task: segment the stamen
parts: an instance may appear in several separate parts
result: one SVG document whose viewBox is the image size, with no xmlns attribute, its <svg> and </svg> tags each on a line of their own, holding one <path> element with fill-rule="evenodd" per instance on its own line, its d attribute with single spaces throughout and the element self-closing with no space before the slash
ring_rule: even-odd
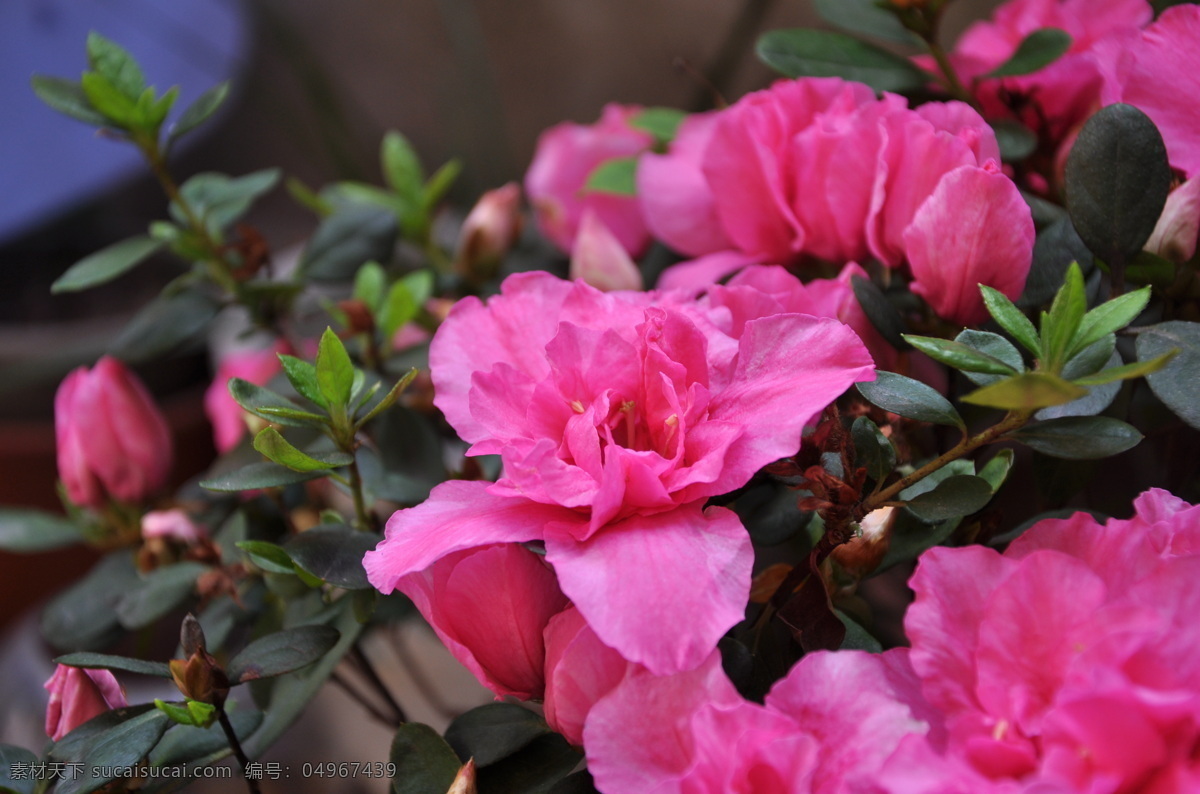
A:
<svg viewBox="0 0 1200 794">
<path fill-rule="evenodd" d="M 585 408 L 581 401 L 577 400 L 573 400 L 570 404 L 571 408 L 577 413 L 581 414 L 585 412 Z"/>
</svg>

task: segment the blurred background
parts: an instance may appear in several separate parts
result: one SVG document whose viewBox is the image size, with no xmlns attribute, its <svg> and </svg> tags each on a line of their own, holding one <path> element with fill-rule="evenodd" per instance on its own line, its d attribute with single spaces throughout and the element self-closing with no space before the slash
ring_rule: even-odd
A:
<svg viewBox="0 0 1200 794">
<path fill-rule="evenodd" d="M 765 29 L 820 24 L 808 0 L 352 0 L 342 3 L 294 0 L 9 0 L 0 5 L 0 468 L 0 504 L 56 509 L 53 418 L 53 391 L 70 368 L 95 362 L 130 316 L 174 275 L 168 268 L 144 267 L 99 289 L 52 297 L 48 287 L 69 266 L 87 254 L 135 233 L 165 214 L 165 200 L 133 148 L 96 136 L 84 125 L 56 114 L 34 97 L 28 82 L 33 73 L 76 78 L 86 65 L 84 41 L 92 29 L 128 48 L 158 88 L 181 85 L 180 109 L 220 80 L 232 79 L 235 93 L 219 117 L 177 152 L 172 167 L 180 181 L 205 169 L 237 175 L 275 165 L 314 188 L 341 178 L 379 183 L 378 144 L 385 130 L 398 129 L 412 141 L 429 171 L 454 156 L 466 166 L 450 197 L 464 212 L 480 192 L 523 176 L 541 130 L 566 119 L 589 124 L 607 101 L 700 110 L 767 84 L 771 74 L 753 58 L 753 40 Z M 173 426 L 178 453 L 174 476 L 180 482 L 204 470 L 214 455 L 200 400 L 211 374 L 204 350 L 192 350 L 138 371 L 151 387 Z M 85 551 L 19 557 L 0 552 L 0 629 L 11 628 L 40 601 L 85 570 L 94 559 Z M 277 188 L 250 217 L 277 253 L 302 243 L 314 226 L 314 217 Z M 449 707 L 466 708 L 483 692 L 424 633 L 411 638 L 418 655 L 447 677 Z M 946 39 L 997 5 L 995 0 L 959 0 L 951 10 Z M 386 756 L 387 736 L 380 747 L 359 747 L 364 759 Z M 436 707 L 412 715 L 440 726 Z M 35 748 L 41 740 L 0 736 Z M 322 753 L 325 760 L 350 760 L 335 750 Z M 0 674 L 0 690 L 13 690 L 11 678 Z M 366 722 L 351 706 L 350 723 Z"/>
</svg>

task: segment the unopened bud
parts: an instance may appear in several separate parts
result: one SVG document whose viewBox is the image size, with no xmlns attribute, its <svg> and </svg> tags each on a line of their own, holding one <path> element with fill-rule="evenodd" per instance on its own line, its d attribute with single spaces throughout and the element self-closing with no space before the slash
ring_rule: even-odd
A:
<svg viewBox="0 0 1200 794">
<path fill-rule="evenodd" d="M 448 789 L 447 794 L 477 794 L 476 779 L 476 768 L 473 759 L 468 760 L 459 771 L 450 788 Z"/>
<path fill-rule="evenodd" d="M 474 283 L 485 281 L 494 274 L 500 261 L 514 245 L 521 229 L 521 220 L 519 211 L 520 189 L 517 183 L 511 182 L 499 188 L 484 193 L 465 220 L 461 231 L 455 263 L 456 270 L 466 279 Z"/>
<path fill-rule="evenodd" d="M 229 689 L 228 679 L 214 657 L 206 651 L 203 631 L 196 617 L 189 614 L 184 620 L 181 630 L 181 646 L 188 655 L 187 659 L 175 659 L 167 663 L 177 688 L 187 697 L 201 702 L 218 704 L 224 701 Z"/>
<path fill-rule="evenodd" d="M 888 506 L 877 509 L 866 515 L 859 524 L 859 530 L 851 540 L 835 548 L 831 553 L 831 557 L 847 572 L 857 578 L 861 578 L 873 572 L 883 560 L 888 548 L 892 526 L 895 520 L 895 507 Z"/>
<path fill-rule="evenodd" d="M 1191 259 L 1197 249 L 1197 240 L 1200 235 L 1200 176 L 1196 176 L 1174 189 L 1170 194 L 1154 230 L 1144 246 L 1145 250 L 1177 263 L 1185 262 Z"/>
</svg>

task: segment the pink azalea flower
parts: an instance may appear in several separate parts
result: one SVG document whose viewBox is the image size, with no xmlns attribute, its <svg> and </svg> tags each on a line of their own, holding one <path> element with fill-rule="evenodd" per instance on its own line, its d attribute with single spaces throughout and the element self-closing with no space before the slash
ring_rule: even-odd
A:
<svg viewBox="0 0 1200 794">
<path fill-rule="evenodd" d="M 1190 177 L 1200 174 L 1200 145 L 1195 132 L 1200 125 L 1200 109 L 1192 99 L 1200 94 L 1200 49 L 1195 45 L 1200 39 L 1200 8 L 1190 4 L 1169 7 L 1157 20 L 1142 31 L 1105 49 L 1106 69 L 1102 103 L 1124 102 L 1138 107 L 1154 121 L 1163 136 L 1171 164 Z"/>
<path fill-rule="evenodd" d="M 584 214 L 571 256 L 569 275 L 571 279 L 580 279 L 602 291 L 623 290 L 639 290 L 643 288 L 643 280 L 639 269 L 622 247 L 620 243 L 593 211 L 587 210 Z"/>
<path fill-rule="evenodd" d="M 213 428 L 215 448 L 222 454 L 236 447 L 247 432 L 245 412 L 228 392 L 228 383 L 233 378 L 240 378 L 256 385 L 263 386 L 276 374 L 283 370 L 278 358 L 278 353 L 289 353 L 290 349 L 285 342 L 279 341 L 269 348 L 257 350 L 252 349 L 233 352 L 222 359 L 204 397 L 205 412 Z"/>
<path fill-rule="evenodd" d="M 1180 781 L 1195 781 L 1199 764 L 1194 751 L 1200 735 L 1200 669 L 1193 663 L 1200 636 L 1193 620 L 1200 603 L 1200 510 L 1162 491 L 1149 491 L 1137 499 L 1133 519 L 1100 524 L 1085 514 L 1035 524 L 1002 555 L 986 548 L 934 549 L 924 554 L 910 584 L 918 596 L 905 621 L 912 646 L 910 657 L 926 698 L 943 716 L 945 739 L 910 740 L 888 761 L 878 780 L 887 792 L 935 790 L 910 786 L 908 781 L 958 768 L 995 782 L 995 791 L 1183 791 Z"/>
<path fill-rule="evenodd" d="M 629 120 L 641 108 L 609 104 L 604 109 L 599 121 L 589 126 L 563 122 L 543 132 L 539 138 L 533 160 L 525 177 L 525 189 L 534 210 L 540 232 L 564 252 L 571 252 L 585 210 L 593 210 L 630 255 L 642 253 L 650 240 L 635 197 L 607 193 L 583 191 L 588 179 L 596 168 L 613 159 L 636 156 L 650 148 L 654 139 L 650 133 L 630 126 Z"/>
<path fill-rule="evenodd" d="M 764 465 L 796 451 L 804 425 L 851 384 L 874 374 L 868 353 L 850 329 L 836 321 L 792 313 L 749 318 L 733 336 L 724 331 L 697 305 L 682 296 L 597 291 L 583 282 L 567 283 L 541 272 L 512 275 L 487 305 L 471 297 L 460 302 L 435 336 L 430 353 L 437 405 L 475 454 L 499 454 L 505 474 L 498 482 L 450 482 L 437 487 L 423 505 L 393 515 L 384 541 L 363 560 L 372 584 L 387 593 L 449 553 L 492 543 L 542 541 L 561 588 L 604 644 L 658 673 L 692 668 L 706 658 L 720 636 L 741 618 L 748 593 L 752 553 L 748 537 L 735 514 L 721 507 L 702 508 L 708 497 L 736 490 Z"/>
<path fill-rule="evenodd" d="M 107 670 L 77 668 L 59 664 L 51 678 L 45 682 L 44 688 L 49 694 L 46 716 L 45 731 L 50 738 L 56 742 L 80 725 L 105 712 L 128 705 L 123 691 L 113 674 Z"/>
<path fill-rule="evenodd" d="M 75 505 L 102 508 L 109 498 L 127 502 L 141 502 L 166 485 L 173 457 L 171 436 L 164 417 L 141 381 L 120 361 L 105 355 L 91 370 L 81 367 L 68 374 L 55 394 L 55 420 L 58 472 L 68 496 Z"/>
<path fill-rule="evenodd" d="M 142 518 L 141 525 L 142 538 L 165 538 L 185 545 L 199 542 L 208 538 L 208 532 L 205 527 L 194 522 L 184 510 L 179 509 L 148 511 Z"/>
<path fill-rule="evenodd" d="M 1200 175 L 1196 175 L 1177 187 L 1169 194 L 1162 213 L 1151 236 L 1146 242 L 1144 249 L 1177 263 L 1187 262 L 1195 253 L 1200 232 Z"/>
<path fill-rule="evenodd" d="M 545 660 L 546 680 L 544 703 L 545 718 L 550 727 L 562 734 L 573 744 L 582 747 L 584 722 L 593 705 L 617 686 L 629 671 L 639 668 L 623 659 L 618 652 L 603 644 L 587 624 L 577 609 L 571 607 L 550 619 L 545 631 L 546 656 Z"/>
</svg>

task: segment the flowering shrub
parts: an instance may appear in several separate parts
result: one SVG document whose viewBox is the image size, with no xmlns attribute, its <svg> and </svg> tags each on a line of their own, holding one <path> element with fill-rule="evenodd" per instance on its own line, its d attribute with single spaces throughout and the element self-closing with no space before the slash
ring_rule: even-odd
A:
<svg viewBox="0 0 1200 794">
<path fill-rule="evenodd" d="M 798 29 L 764 33 L 756 50 L 783 78 L 705 112 L 609 104 L 595 125 L 561 124 L 544 133 L 524 181 L 524 198 L 545 243 L 524 234 L 518 183 L 485 192 L 458 227 L 439 211 L 460 167 L 452 160 L 428 175 L 408 140 L 392 130 L 380 145 L 384 183 L 287 184 L 317 221 L 292 275 L 271 272 L 269 244 L 247 219 L 255 201 L 279 184 L 279 171 L 174 178 L 168 152 L 221 105 L 229 89 L 219 85 L 173 116 L 177 90 L 158 93 L 126 50 L 93 33 L 81 81 L 37 76 L 33 88 L 50 106 L 140 150 L 170 198 L 169 219 L 80 261 L 54 283 L 55 292 L 84 290 L 167 255 L 188 265 L 93 367 L 68 374 L 55 400 L 63 516 L 28 509 L 0 509 L 0 549 L 24 552 L 86 542 L 104 554 L 93 570 L 46 606 L 40 626 L 57 657 L 42 753 L 0 745 L 0 789 L 77 792 L 128 788 L 123 769 L 177 770 L 234 756 L 252 792 L 265 754 L 326 682 L 345 687 L 394 738 L 384 772 L 400 792 L 816 792 L 820 794 L 987 792 L 1184 792 L 1197 788 L 1198 508 L 1200 333 L 1200 179 L 1194 162 L 1200 8 L 1186 3 L 1157 14 L 1143 1 L 1011 0 L 953 44 L 940 37 L 944 0 L 816 3 L 839 32 Z M 204 401 L 221 455 L 203 476 L 171 492 L 171 436 L 153 398 L 128 369 L 192 341 L 225 312 L 271 348 L 223 357 Z M 414 722 L 376 667 L 406 664 L 373 639 L 416 614 L 498 701 L 454 715 L 444 734 Z M 180 698 L 128 705 L 111 671 L 171 681 Z M 175 658 L 118 656 L 164 626 L 180 628 Z"/>
</svg>

